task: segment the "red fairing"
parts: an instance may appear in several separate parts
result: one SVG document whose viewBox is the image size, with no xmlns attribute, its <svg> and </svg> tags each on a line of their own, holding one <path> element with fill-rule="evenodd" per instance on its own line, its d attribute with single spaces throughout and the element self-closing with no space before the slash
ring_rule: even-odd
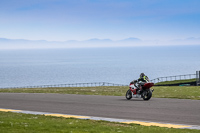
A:
<svg viewBox="0 0 200 133">
<path fill-rule="evenodd" d="M 136 89 L 133 89 L 133 94 L 137 94 L 137 93 Z"/>
<path fill-rule="evenodd" d="M 143 87 L 143 88 L 148 89 L 152 87 L 153 85 L 154 87 L 154 83 L 145 83 Z"/>
<path fill-rule="evenodd" d="M 131 85 L 135 85 L 134 84 L 130 84 L 129 89 L 130 87 L 130 90 L 134 93 L 132 94 L 137 94 L 136 89 L 132 89 Z"/>
</svg>

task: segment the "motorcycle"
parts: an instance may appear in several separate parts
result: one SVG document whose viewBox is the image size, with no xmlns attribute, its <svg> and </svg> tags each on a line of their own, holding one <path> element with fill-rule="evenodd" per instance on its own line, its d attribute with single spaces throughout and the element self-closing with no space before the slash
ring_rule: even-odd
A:
<svg viewBox="0 0 200 133">
<path fill-rule="evenodd" d="M 149 82 L 145 83 L 142 85 L 141 84 L 139 90 L 137 90 L 138 83 L 134 82 L 136 83 L 131 82 L 129 86 L 129 89 L 126 93 L 126 99 L 129 100 L 132 98 L 143 98 L 143 100 L 148 100 L 152 97 L 152 93 L 154 90 L 155 89 L 150 89 L 153 85 L 154 87 L 154 83 Z"/>
</svg>

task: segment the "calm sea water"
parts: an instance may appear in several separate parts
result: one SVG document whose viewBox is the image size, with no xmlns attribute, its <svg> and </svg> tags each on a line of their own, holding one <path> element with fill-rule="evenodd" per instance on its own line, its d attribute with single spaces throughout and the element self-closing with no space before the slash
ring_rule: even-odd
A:
<svg viewBox="0 0 200 133">
<path fill-rule="evenodd" d="M 200 70 L 200 46 L 172 46 L 168 47 L 135 47 L 123 48 L 93 48 L 71 49 L 58 49 L 24 50 L 4 50 L 0 51 L 0 88 L 7 87 L 14 87 L 38 85 L 46 85 L 59 84 L 76 83 L 99 82 L 107 82 L 123 84 L 129 84 L 130 81 L 138 78 L 141 72 L 143 72 L 151 79 L 164 76 L 168 76 L 186 74 L 194 74 L 198 70 Z"/>
</svg>

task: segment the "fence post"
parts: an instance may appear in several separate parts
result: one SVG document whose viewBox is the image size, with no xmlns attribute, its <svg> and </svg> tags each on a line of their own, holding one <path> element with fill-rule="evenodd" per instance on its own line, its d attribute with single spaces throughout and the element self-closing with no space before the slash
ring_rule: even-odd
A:
<svg viewBox="0 0 200 133">
<path fill-rule="evenodd" d="M 199 81 L 198 82 L 198 86 L 200 83 L 200 71 L 198 71 L 199 75 L 198 77 Z"/>
<path fill-rule="evenodd" d="M 196 71 L 196 85 L 197 87 L 200 83 L 200 71 Z"/>
</svg>

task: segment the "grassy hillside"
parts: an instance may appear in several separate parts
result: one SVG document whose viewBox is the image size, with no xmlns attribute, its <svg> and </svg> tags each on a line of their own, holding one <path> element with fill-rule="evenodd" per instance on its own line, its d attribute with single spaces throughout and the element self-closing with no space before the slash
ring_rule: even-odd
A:
<svg viewBox="0 0 200 133">
<path fill-rule="evenodd" d="M 196 79 L 195 78 L 193 79 L 180 80 L 168 81 L 161 82 L 154 84 L 157 85 L 162 85 L 160 86 L 165 85 L 178 85 L 176 86 L 183 84 L 192 84 L 196 85 Z"/>
</svg>

